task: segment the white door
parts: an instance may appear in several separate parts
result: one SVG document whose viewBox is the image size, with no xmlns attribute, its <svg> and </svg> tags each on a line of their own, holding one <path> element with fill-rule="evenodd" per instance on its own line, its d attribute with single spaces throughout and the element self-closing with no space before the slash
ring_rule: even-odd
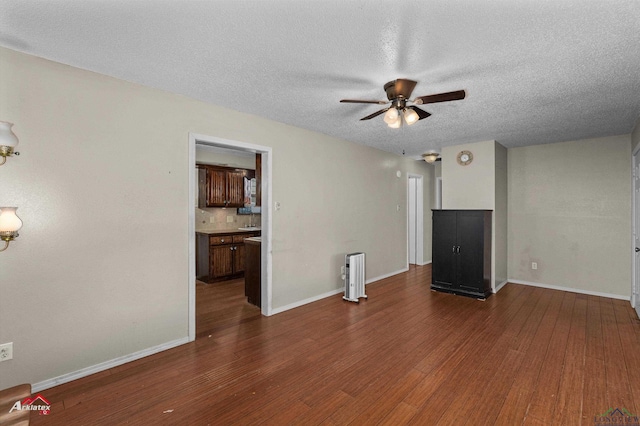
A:
<svg viewBox="0 0 640 426">
<path fill-rule="evenodd" d="M 423 238 L 424 230 L 423 221 L 424 223 L 423 210 L 423 180 L 421 175 L 408 175 L 407 196 L 407 216 L 408 224 L 407 228 L 408 236 L 408 264 L 424 265 L 424 243 Z"/>
<path fill-rule="evenodd" d="M 634 216 L 633 220 L 634 224 L 633 230 L 635 246 L 635 253 L 633 269 L 633 281 L 632 304 L 639 316 L 640 316 L 640 151 L 634 155 L 634 168 L 633 172 L 634 180 L 634 210 Z"/>
<path fill-rule="evenodd" d="M 416 183 L 417 179 L 413 177 L 409 177 L 409 186 L 408 209 L 408 225 L 409 229 L 408 233 L 409 255 L 409 264 L 416 264 L 416 231 L 417 227 L 416 200 Z"/>
</svg>

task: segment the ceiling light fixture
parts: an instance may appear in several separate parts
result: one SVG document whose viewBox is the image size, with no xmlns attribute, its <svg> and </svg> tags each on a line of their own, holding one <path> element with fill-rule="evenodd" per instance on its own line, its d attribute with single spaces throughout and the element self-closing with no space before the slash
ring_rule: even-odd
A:
<svg viewBox="0 0 640 426">
<path fill-rule="evenodd" d="M 431 152 L 422 155 L 424 161 L 430 164 L 434 163 L 437 159 L 439 156 L 439 154 L 435 152 Z"/>
<path fill-rule="evenodd" d="M 404 118 L 407 124 L 411 125 L 417 122 L 420 118 L 418 114 L 412 109 L 407 107 L 404 111 Z"/>
<path fill-rule="evenodd" d="M 17 207 L 0 207 L 0 240 L 5 242 L 4 248 L 0 248 L 0 252 L 1 252 L 7 249 L 11 241 L 18 237 L 18 232 L 22 226 L 22 221 L 16 214 Z"/>
<path fill-rule="evenodd" d="M 19 156 L 19 152 L 13 152 L 18 143 L 18 138 L 13 132 L 11 128 L 14 124 L 8 122 L 0 121 L 0 155 L 2 158 L 2 162 L 0 162 L 0 165 L 3 165 L 6 161 L 6 157 L 12 156 L 14 153 Z"/>
<path fill-rule="evenodd" d="M 388 127 L 395 129 L 400 128 L 402 124 L 402 117 L 399 115 L 397 115 L 396 120 L 390 123 L 388 123 Z"/>
<path fill-rule="evenodd" d="M 393 107 L 388 109 L 384 116 L 384 121 L 390 126 L 397 121 L 397 120 L 399 116 L 398 110 Z"/>
</svg>

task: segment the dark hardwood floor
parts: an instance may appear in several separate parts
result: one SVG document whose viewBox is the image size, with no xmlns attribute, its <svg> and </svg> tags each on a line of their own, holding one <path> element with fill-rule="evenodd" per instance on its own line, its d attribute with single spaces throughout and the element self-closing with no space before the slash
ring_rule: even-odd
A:
<svg viewBox="0 0 640 426">
<path fill-rule="evenodd" d="M 640 410 L 640 324 L 629 302 L 512 284 L 484 301 L 429 291 L 430 266 L 425 266 L 366 286 L 369 299 L 357 304 L 343 301 L 339 295 L 270 317 L 261 317 L 258 308 L 246 305 L 226 286 L 198 286 L 197 341 L 42 392 L 53 404 L 50 416 L 31 415 L 33 424 L 88 425 L 138 424 L 219 425 L 241 424 L 410 425 L 494 425 L 595 424 L 596 417 L 615 407 L 637 415 Z M 216 308 L 216 299 L 230 302 Z"/>
</svg>

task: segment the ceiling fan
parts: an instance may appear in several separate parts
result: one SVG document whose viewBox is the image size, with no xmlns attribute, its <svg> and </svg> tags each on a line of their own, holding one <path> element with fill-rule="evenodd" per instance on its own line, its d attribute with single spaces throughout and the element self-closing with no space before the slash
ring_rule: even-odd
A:
<svg viewBox="0 0 640 426">
<path fill-rule="evenodd" d="M 342 103 L 360 103 L 384 105 L 392 104 L 388 107 L 362 118 L 361 121 L 366 120 L 385 114 L 384 121 L 392 128 L 397 128 L 401 127 L 403 119 L 409 125 L 432 115 L 414 105 L 419 105 L 451 101 L 464 99 L 466 94 L 464 90 L 455 91 L 417 97 L 414 99 L 410 99 L 411 94 L 417 83 L 418 82 L 406 79 L 398 79 L 389 82 L 384 85 L 384 89 L 387 95 L 388 101 L 363 100 L 345 99 L 339 101 Z M 407 103 L 415 104 L 407 106 Z"/>
</svg>

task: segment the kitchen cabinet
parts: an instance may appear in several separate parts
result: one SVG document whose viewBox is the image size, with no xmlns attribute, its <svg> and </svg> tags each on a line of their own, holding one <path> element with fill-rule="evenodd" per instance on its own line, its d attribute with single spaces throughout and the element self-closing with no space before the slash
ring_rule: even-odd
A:
<svg viewBox="0 0 640 426">
<path fill-rule="evenodd" d="M 431 289 L 483 299 L 491 295 L 491 250 L 492 228 L 492 212 L 484 210 L 433 210 L 432 235 L 432 280 Z"/>
<path fill-rule="evenodd" d="M 259 238 L 250 238 L 245 241 L 246 254 L 245 259 L 246 263 L 245 268 L 245 293 L 248 302 L 261 308 L 261 242 Z"/>
<path fill-rule="evenodd" d="M 230 232 L 228 233 L 217 233 L 213 235 L 205 233 L 197 233 L 196 250 L 196 257 L 197 261 L 196 270 L 197 279 L 207 282 L 213 282 L 242 277 L 245 269 L 245 248 L 244 239 L 260 235 L 260 232 L 250 232 L 236 233 Z"/>
<path fill-rule="evenodd" d="M 250 170 L 198 164 L 198 208 L 213 207 L 244 207 L 245 196 L 244 177 L 251 178 L 255 175 L 255 171 Z"/>
</svg>

